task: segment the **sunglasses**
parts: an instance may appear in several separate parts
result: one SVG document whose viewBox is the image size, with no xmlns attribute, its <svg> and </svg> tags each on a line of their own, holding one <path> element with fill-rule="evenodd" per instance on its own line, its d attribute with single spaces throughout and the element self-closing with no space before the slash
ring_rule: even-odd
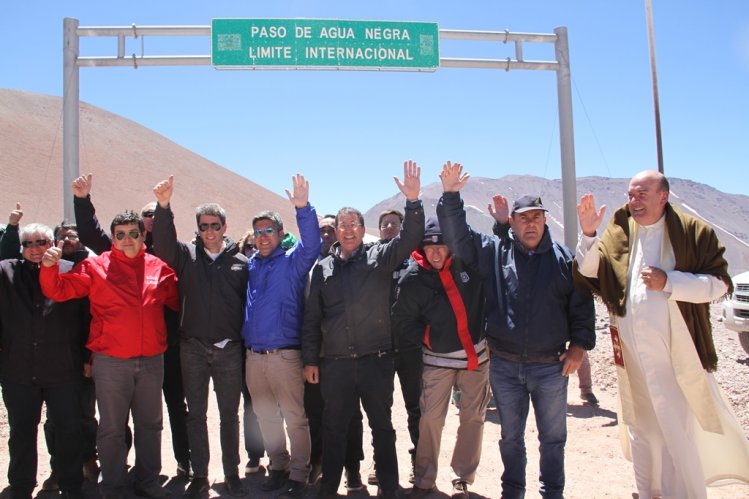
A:
<svg viewBox="0 0 749 499">
<path fill-rule="evenodd" d="M 141 235 L 140 231 L 134 229 L 127 232 L 116 232 L 115 234 L 115 238 L 120 241 L 124 240 L 126 236 L 130 236 L 129 237 L 134 240 L 137 240 Z"/>
<path fill-rule="evenodd" d="M 276 229 L 272 227 L 267 227 L 263 229 L 255 229 L 253 232 L 255 237 L 259 237 L 262 235 L 270 236 L 274 234 L 276 231 Z"/>
<path fill-rule="evenodd" d="M 50 244 L 50 240 L 46 239 L 38 239 L 34 241 L 28 240 L 24 241 L 20 244 L 25 248 L 33 248 L 41 246 L 46 246 Z"/>
<path fill-rule="evenodd" d="M 209 228 L 213 230 L 214 231 L 220 231 L 223 225 L 217 222 L 212 222 L 214 223 L 202 223 L 198 224 L 198 228 L 200 232 L 204 232 L 208 230 Z"/>
<path fill-rule="evenodd" d="M 145 211 L 141 213 L 142 218 L 152 218 L 154 215 L 154 211 Z"/>
<path fill-rule="evenodd" d="M 362 226 L 362 224 L 357 222 L 353 222 L 351 223 L 341 223 L 337 224 L 336 228 L 339 229 L 344 230 L 353 229 L 357 229 Z"/>
</svg>

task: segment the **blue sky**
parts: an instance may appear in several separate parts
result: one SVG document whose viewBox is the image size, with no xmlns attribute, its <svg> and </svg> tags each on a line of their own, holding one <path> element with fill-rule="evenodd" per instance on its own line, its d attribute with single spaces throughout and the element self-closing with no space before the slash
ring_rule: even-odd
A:
<svg viewBox="0 0 749 499">
<path fill-rule="evenodd" d="M 311 184 L 311 199 L 320 212 L 331 212 L 346 204 L 365 209 L 398 191 L 391 177 L 402 173 L 402 161 L 413 158 L 423 166 L 423 184 L 434 182 L 444 160 L 461 161 L 472 175 L 497 178 L 507 174 L 530 174 L 550 178 L 560 178 L 559 138 L 555 73 L 539 71 L 501 71 L 443 68 L 433 73 L 322 71 L 220 71 L 204 67 L 80 68 L 80 99 L 141 123 L 181 145 L 282 195 L 297 170 L 307 176 Z M 644 0 L 499 0 L 452 2 L 392 0 L 364 1 L 133 1 L 125 2 L 78 1 L 6 2 L 0 9 L 1 87 L 62 96 L 62 18 L 77 17 L 81 26 L 178 25 L 209 25 L 212 18 L 322 18 L 439 22 L 439 28 L 551 33 L 559 25 L 569 30 L 577 175 L 626 177 L 657 164 Z M 653 0 L 666 174 L 705 183 L 727 192 L 749 194 L 749 3 L 745 0 Z M 451 41 L 439 45 L 443 57 L 505 58 L 514 55 L 512 45 Z M 182 38 L 178 43 L 146 37 L 146 53 L 210 54 L 210 38 Z M 113 40 L 81 39 L 81 55 L 113 56 L 117 50 Z M 525 59 L 553 59 L 553 46 L 525 44 Z M 141 53 L 140 41 L 129 40 L 126 53 Z M 83 152 L 81 171 L 86 169 Z"/>
</svg>

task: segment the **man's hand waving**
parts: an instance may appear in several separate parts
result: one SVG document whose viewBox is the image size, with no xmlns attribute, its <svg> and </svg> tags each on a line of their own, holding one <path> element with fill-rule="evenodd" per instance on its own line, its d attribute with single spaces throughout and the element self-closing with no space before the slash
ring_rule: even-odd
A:
<svg viewBox="0 0 749 499">
<path fill-rule="evenodd" d="M 304 176 L 298 173 L 292 177 L 293 187 L 293 193 L 286 188 L 285 191 L 289 199 L 295 207 L 299 209 L 303 208 L 308 204 L 309 190 L 309 182 L 305 180 Z"/>
<path fill-rule="evenodd" d="M 416 201 L 419 199 L 420 189 L 420 168 L 417 163 L 411 160 L 404 162 L 404 178 L 402 182 L 399 178 L 393 177 L 399 189 L 405 196 L 408 201 Z"/>
<path fill-rule="evenodd" d="M 444 192 L 459 192 L 470 178 L 470 174 L 463 174 L 463 166 L 458 163 L 452 164 L 449 160 L 443 165 L 443 169 L 439 176 L 442 183 Z"/>
<path fill-rule="evenodd" d="M 169 206 L 170 202 L 173 192 L 173 182 L 174 176 L 170 175 L 168 179 L 160 182 L 154 186 L 153 191 L 155 195 L 160 207 L 165 208 Z"/>
<path fill-rule="evenodd" d="M 577 210 L 581 229 L 584 235 L 591 237 L 595 236 L 597 230 L 601 223 L 606 211 L 606 205 L 602 205 L 600 210 L 596 211 L 595 200 L 592 194 L 586 194 L 581 197 L 580 204 L 577 205 Z"/>
</svg>

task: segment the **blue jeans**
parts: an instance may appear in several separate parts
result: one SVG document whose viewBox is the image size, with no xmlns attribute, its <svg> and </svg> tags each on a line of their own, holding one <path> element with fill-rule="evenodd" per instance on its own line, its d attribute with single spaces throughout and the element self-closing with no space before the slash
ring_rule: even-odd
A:
<svg viewBox="0 0 749 499">
<path fill-rule="evenodd" d="M 490 381 L 500 418 L 501 429 L 500 452 L 504 467 L 502 478 L 502 497 L 506 499 L 524 498 L 526 485 L 525 470 L 527 461 L 524 435 L 530 400 L 533 404 L 540 447 L 540 493 L 543 498 L 562 498 L 565 480 L 564 469 L 564 449 L 567 435 L 566 424 L 567 394 L 568 378 L 561 375 L 563 362 L 546 364 L 536 363 L 517 363 L 492 356 L 490 368 Z"/>
<path fill-rule="evenodd" d="M 194 477 L 207 479 L 210 456 L 207 423 L 209 381 L 212 379 L 219 412 L 220 426 L 220 442 L 222 454 L 222 463 L 225 476 L 238 475 L 239 455 L 239 405 L 243 383 L 243 347 L 241 341 L 233 341 L 220 348 L 213 345 L 206 345 L 194 338 L 187 338 L 182 340 L 180 347 L 183 382 L 188 409 L 187 427 Z"/>
</svg>

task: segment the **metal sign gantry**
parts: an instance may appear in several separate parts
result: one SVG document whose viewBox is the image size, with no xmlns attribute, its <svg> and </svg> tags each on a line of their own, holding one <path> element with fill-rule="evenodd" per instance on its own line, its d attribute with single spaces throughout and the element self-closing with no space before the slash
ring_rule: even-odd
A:
<svg viewBox="0 0 749 499">
<path fill-rule="evenodd" d="M 141 26 L 101 27 L 81 27 L 77 19 L 65 18 L 63 22 L 64 41 L 63 104 L 63 193 L 65 218 L 74 220 L 73 199 L 67 194 L 72 183 L 79 175 L 79 67 L 148 66 L 211 66 L 211 55 L 145 55 L 144 38 L 154 36 L 174 37 L 187 36 L 203 36 L 211 38 L 211 26 Z M 572 249 L 577 243 L 576 183 L 571 84 L 567 27 L 557 27 L 553 34 L 533 33 L 515 33 L 507 31 L 482 31 L 439 29 L 439 40 L 460 40 L 483 41 L 514 45 L 515 57 L 503 59 L 439 58 L 439 68 L 470 68 L 504 70 L 534 70 L 555 71 L 557 76 L 557 88 L 563 197 L 564 234 L 565 244 Z M 79 37 L 111 37 L 117 39 L 117 56 L 79 56 Z M 523 55 L 523 45 L 527 43 L 549 43 L 555 46 L 555 61 L 526 61 Z M 139 56 L 125 54 L 126 38 L 141 39 L 142 52 Z M 300 67 L 291 69 L 313 69 Z"/>
</svg>

